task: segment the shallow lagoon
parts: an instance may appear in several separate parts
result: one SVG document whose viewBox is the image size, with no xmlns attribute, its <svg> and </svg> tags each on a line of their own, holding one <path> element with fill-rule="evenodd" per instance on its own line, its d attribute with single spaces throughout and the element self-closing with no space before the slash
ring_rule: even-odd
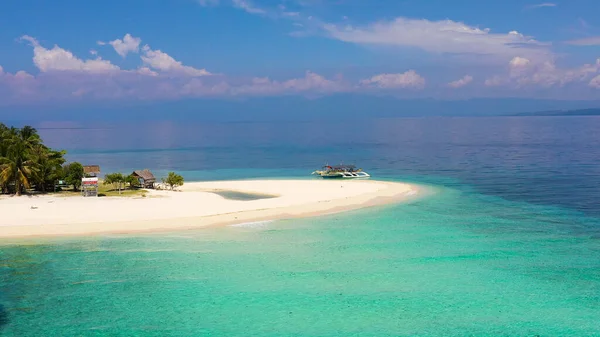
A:
<svg viewBox="0 0 600 337">
<path fill-rule="evenodd" d="M 84 335 L 89 336 L 437 336 L 600 336 L 600 230 L 599 209 L 600 181 L 597 162 L 599 155 L 598 118 L 510 118 L 504 119 L 464 118 L 460 119 L 403 119 L 357 123 L 282 125 L 228 125 L 180 129 L 166 140 L 110 137 L 105 129 L 97 134 L 108 139 L 101 148 L 72 149 L 73 159 L 106 163 L 104 171 L 138 166 L 181 171 L 189 179 L 217 179 L 303 176 L 333 157 L 353 161 L 378 178 L 433 184 L 438 193 L 408 204 L 382 207 L 323 217 L 247 224 L 174 233 L 132 236 L 105 236 L 73 240 L 47 240 L 31 244 L 1 246 L 0 257 L 0 322 L 4 336 Z M 77 144 L 78 131 L 62 132 L 61 136 L 48 131 L 44 136 L 58 144 Z M 134 149 L 138 140 L 162 150 L 147 150 L 134 161 L 125 146 Z M 333 138 L 326 147 L 316 145 Z M 178 142 L 192 145 L 178 148 Z"/>
</svg>

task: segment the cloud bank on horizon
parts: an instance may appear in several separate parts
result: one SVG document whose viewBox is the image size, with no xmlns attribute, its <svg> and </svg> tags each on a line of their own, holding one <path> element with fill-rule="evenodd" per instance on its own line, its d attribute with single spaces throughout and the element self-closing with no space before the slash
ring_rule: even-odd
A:
<svg viewBox="0 0 600 337">
<path fill-rule="evenodd" d="M 385 56 L 393 60 L 398 55 L 398 62 L 388 61 L 381 65 L 361 67 L 360 57 L 339 53 L 339 57 L 349 58 L 355 66 L 349 69 L 330 67 L 322 74 L 309 68 L 311 59 L 304 60 L 299 67 L 290 60 L 288 68 L 298 75 L 290 77 L 279 76 L 249 75 L 251 67 L 240 76 L 237 71 L 223 72 L 202 65 L 202 61 L 192 60 L 192 64 L 185 64 L 167 52 L 153 47 L 141 37 L 126 31 L 119 36 L 104 36 L 96 42 L 90 41 L 87 49 L 91 58 L 70 50 L 73 46 L 46 43 L 44 36 L 21 34 L 10 49 L 31 48 L 33 69 L 7 71 L 0 54 L 0 98 L 3 104 L 26 104 L 36 102 L 115 100 L 158 100 L 203 97 L 231 97 L 297 95 L 313 96 L 340 93 L 384 93 L 408 97 L 464 98 L 493 96 L 500 92 L 506 96 L 545 96 L 567 99 L 600 99 L 600 48 L 600 36 L 594 36 L 593 25 L 579 18 L 579 29 L 565 40 L 539 39 L 514 29 L 503 32 L 458 20 L 400 16 L 387 20 L 365 15 L 329 17 L 325 14 L 320 17 L 313 13 L 326 11 L 323 2 L 287 0 L 273 7 L 247 0 L 196 0 L 193 7 L 198 11 L 218 11 L 219 15 L 237 17 L 244 14 L 248 23 L 238 25 L 238 29 L 248 29 L 251 35 L 254 26 L 271 25 L 281 28 L 280 41 L 286 45 L 301 44 L 303 48 L 313 43 L 318 46 L 310 52 L 299 48 L 296 52 L 319 56 L 319 49 L 328 46 L 349 46 L 358 54 Z M 209 51 L 234 50 L 239 52 L 241 62 L 244 54 L 254 52 L 252 44 L 241 44 L 237 51 L 235 46 L 211 45 Z M 539 12 L 553 9 L 559 5 L 555 3 L 539 3 L 526 6 L 527 12 Z M 185 44 L 172 55 L 183 54 L 194 45 L 194 33 L 178 38 Z M 69 40 L 69 32 L 60 30 L 51 34 Z M 400 56 L 413 55 L 422 62 L 404 61 Z M 287 47 L 271 43 L 274 53 Z M 587 58 L 588 62 L 576 64 L 572 60 Z M 358 2 L 346 10 L 357 9 Z"/>
</svg>

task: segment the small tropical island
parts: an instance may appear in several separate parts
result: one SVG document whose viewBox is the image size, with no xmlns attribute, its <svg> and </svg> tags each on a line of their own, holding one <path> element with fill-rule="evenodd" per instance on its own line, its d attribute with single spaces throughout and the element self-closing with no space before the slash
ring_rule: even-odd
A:
<svg viewBox="0 0 600 337">
<path fill-rule="evenodd" d="M 61 236 L 182 230 L 210 226 L 323 215 L 371 206 L 408 201 L 415 198 L 423 188 L 412 184 L 371 180 L 333 179 L 320 180 L 298 179 L 279 180 L 275 179 L 224 181 L 184 182 L 183 176 L 171 171 L 159 183 L 150 170 L 137 170 L 127 174 L 116 172 L 106 174 L 100 179 L 100 166 L 69 162 L 65 158 L 66 152 L 54 150 L 44 145 L 37 131 L 33 127 L 10 128 L 0 124 L 0 185 L 2 189 L 0 196 L 0 238 L 21 238 L 43 236 Z"/>
<path fill-rule="evenodd" d="M 86 178 L 98 178 L 100 171 L 99 165 L 91 165 L 85 166 L 78 162 L 67 162 L 65 157 L 67 152 L 63 150 L 54 150 L 44 144 L 36 129 L 27 125 L 22 128 L 8 127 L 0 122 L 0 194 L 11 194 L 16 196 L 48 194 L 79 195 L 86 182 Z M 144 196 L 147 192 L 146 188 L 167 188 L 173 190 L 184 183 L 183 177 L 173 172 L 169 172 L 166 178 L 162 178 L 162 184 L 155 185 L 156 180 L 151 172 L 146 169 L 133 172 L 129 175 L 118 172 L 106 174 L 103 179 L 91 180 L 97 182 L 97 196 Z"/>
</svg>

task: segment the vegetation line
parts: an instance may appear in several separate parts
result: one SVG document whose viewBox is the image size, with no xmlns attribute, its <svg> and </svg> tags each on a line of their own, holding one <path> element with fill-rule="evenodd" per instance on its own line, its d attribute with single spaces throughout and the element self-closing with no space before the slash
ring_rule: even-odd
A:
<svg viewBox="0 0 600 337">
<path fill-rule="evenodd" d="M 62 150 L 58 151 L 47 147 L 43 142 L 36 129 L 30 126 L 26 126 L 22 128 L 8 127 L 0 122 L 0 193 L 18 195 L 35 192 L 41 193 L 61 191 L 65 188 L 70 188 L 73 192 L 77 192 L 81 189 L 82 178 L 87 177 L 82 164 L 77 162 L 66 163 L 66 151 Z M 106 175 L 98 191 L 100 196 L 115 195 L 146 195 L 137 176 L 118 173 L 111 173 Z M 169 172 L 167 177 L 162 179 L 163 186 L 171 190 L 183 185 L 184 181 L 183 177 L 173 172 Z M 113 190 L 105 188 L 112 184 Z"/>
<path fill-rule="evenodd" d="M 22 128 L 8 127 L 0 122 L 0 192 L 21 195 L 30 189 L 41 192 L 54 191 L 59 181 L 63 181 L 67 185 L 73 186 L 74 190 L 78 190 L 81 184 L 81 180 L 84 175 L 82 165 L 76 162 L 65 165 L 65 160 L 66 151 L 60 151 L 54 150 L 44 145 L 36 129 L 30 126 L 26 126 Z"/>
</svg>

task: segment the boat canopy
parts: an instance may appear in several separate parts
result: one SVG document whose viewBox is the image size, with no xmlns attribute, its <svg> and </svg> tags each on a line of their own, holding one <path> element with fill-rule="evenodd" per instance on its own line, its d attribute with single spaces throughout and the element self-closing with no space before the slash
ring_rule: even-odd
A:
<svg viewBox="0 0 600 337">
<path fill-rule="evenodd" d="M 331 170 L 337 170 L 341 171 L 344 170 L 351 171 L 356 170 L 356 166 L 354 165 L 336 165 L 334 166 L 325 166 L 324 168 Z"/>
</svg>

